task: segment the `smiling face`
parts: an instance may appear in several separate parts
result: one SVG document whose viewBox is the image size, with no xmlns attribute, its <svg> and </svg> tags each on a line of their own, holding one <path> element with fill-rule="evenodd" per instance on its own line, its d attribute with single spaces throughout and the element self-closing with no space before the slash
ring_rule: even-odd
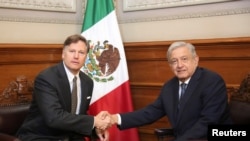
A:
<svg viewBox="0 0 250 141">
<path fill-rule="evenodd" d="M 186 44 L 185 44 L 172 49 L 171 52 L 168 57 L 169 64 L 174 74 L 178 77 L 180 81 L 184 82 L 185 81 L 192 76 L 195 71 L 195 70 L 198 65 L 199 57 L 194 53 L 192 53 L 190 48 L 188 48 Z"/>
<path fill-rule="evenodd" d="M 88 49 L 86 43 L 81 40 L 78 40 L 78 41 L 70 43 L 69 45 L 65 45 L 65 46 L 62 53 L 62 58 L 66 67 L 75 75 L 78 73 L 83 66 L 85 62 L 88 53 Z"/>
</svg>

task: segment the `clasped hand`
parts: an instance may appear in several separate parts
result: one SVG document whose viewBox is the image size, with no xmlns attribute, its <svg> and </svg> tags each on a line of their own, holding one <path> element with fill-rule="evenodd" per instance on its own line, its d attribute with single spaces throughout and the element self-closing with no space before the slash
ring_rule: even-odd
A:
<svg viewBox="0 0 250 141">
<path fill-rule="evenodd" d="M 94 118 L 94 125 L 96 128 L 96 132 L 101 141 L 108 141 L 109 136 L 108 127 L 109 129 L 112 125 L 117 124 L 117 115 L 111 115 L 109 112 L 105 111 L 101 111 L 101 112 L 97 114 Z"/>
</svg>

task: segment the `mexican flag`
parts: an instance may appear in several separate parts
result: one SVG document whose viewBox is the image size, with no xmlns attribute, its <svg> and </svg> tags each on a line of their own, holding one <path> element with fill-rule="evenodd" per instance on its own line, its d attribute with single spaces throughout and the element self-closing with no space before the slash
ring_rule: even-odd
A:
<svg viewBox="0 0 250 141">
<path fill-rule="evenodd" d="M 121 38 L 116 15 L 113 2 L 112 0 L 88 0 L 84 19 L 82 31 L 82 35 L 88 39 L 90 44 L 90 50 L 85 65 L 82 70 L 94 80 L 94 87 L 92 99 L 90 105 L 89 114 L 95 115 L 104 110 L 108 111 L 112 114 L 133 111 L 129 81 L 126 58 L 123 43 Z M 133 128 L 125 130 L 120 131 L 116 126 L 112 126 L 109 130 L 110 136 L 110 141 L 139 141 L 137 129 Z"/>
</svg>

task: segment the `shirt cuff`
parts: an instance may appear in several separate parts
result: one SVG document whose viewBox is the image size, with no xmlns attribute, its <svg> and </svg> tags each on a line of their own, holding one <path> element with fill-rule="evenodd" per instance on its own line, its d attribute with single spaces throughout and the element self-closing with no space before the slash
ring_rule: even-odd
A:
<svg viewBox="0 0 250 141">
<path fill-rule="evenodd" d="M 117 118 L 118 122 L 117 120 L 117 125 L 121 125 L 121 118 L 120 114 L 117 114 Z"/>
</svg>

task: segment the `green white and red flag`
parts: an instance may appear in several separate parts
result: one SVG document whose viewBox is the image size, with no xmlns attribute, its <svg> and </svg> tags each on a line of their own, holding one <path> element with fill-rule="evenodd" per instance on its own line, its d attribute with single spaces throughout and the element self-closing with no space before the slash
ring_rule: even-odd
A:
<svg viewBox="0 0 250 141">
<path fill-rule="evenodd" d="M 94 81 L 94 87 L 92 99 L 90 105 L 89 114 L 95 115 L 104 110 L 113 113 L 117 113 L 128 112 L 133 111 L 129 80 L 125 53 L 123 43 L 121 37 L 114 5 L 112 0 L 88 0 L 82 28 L 82 35 L 88 39 L 90 44 L 90 50 L 85 65 L 82 69 L 82 71 L 89 75 Z M 138 132 L 136 128 L 129 129 L 120 131 L 115 125 L 109 129 L 110 135 L 110 141 L 139 141 Z"/>
</svg>

